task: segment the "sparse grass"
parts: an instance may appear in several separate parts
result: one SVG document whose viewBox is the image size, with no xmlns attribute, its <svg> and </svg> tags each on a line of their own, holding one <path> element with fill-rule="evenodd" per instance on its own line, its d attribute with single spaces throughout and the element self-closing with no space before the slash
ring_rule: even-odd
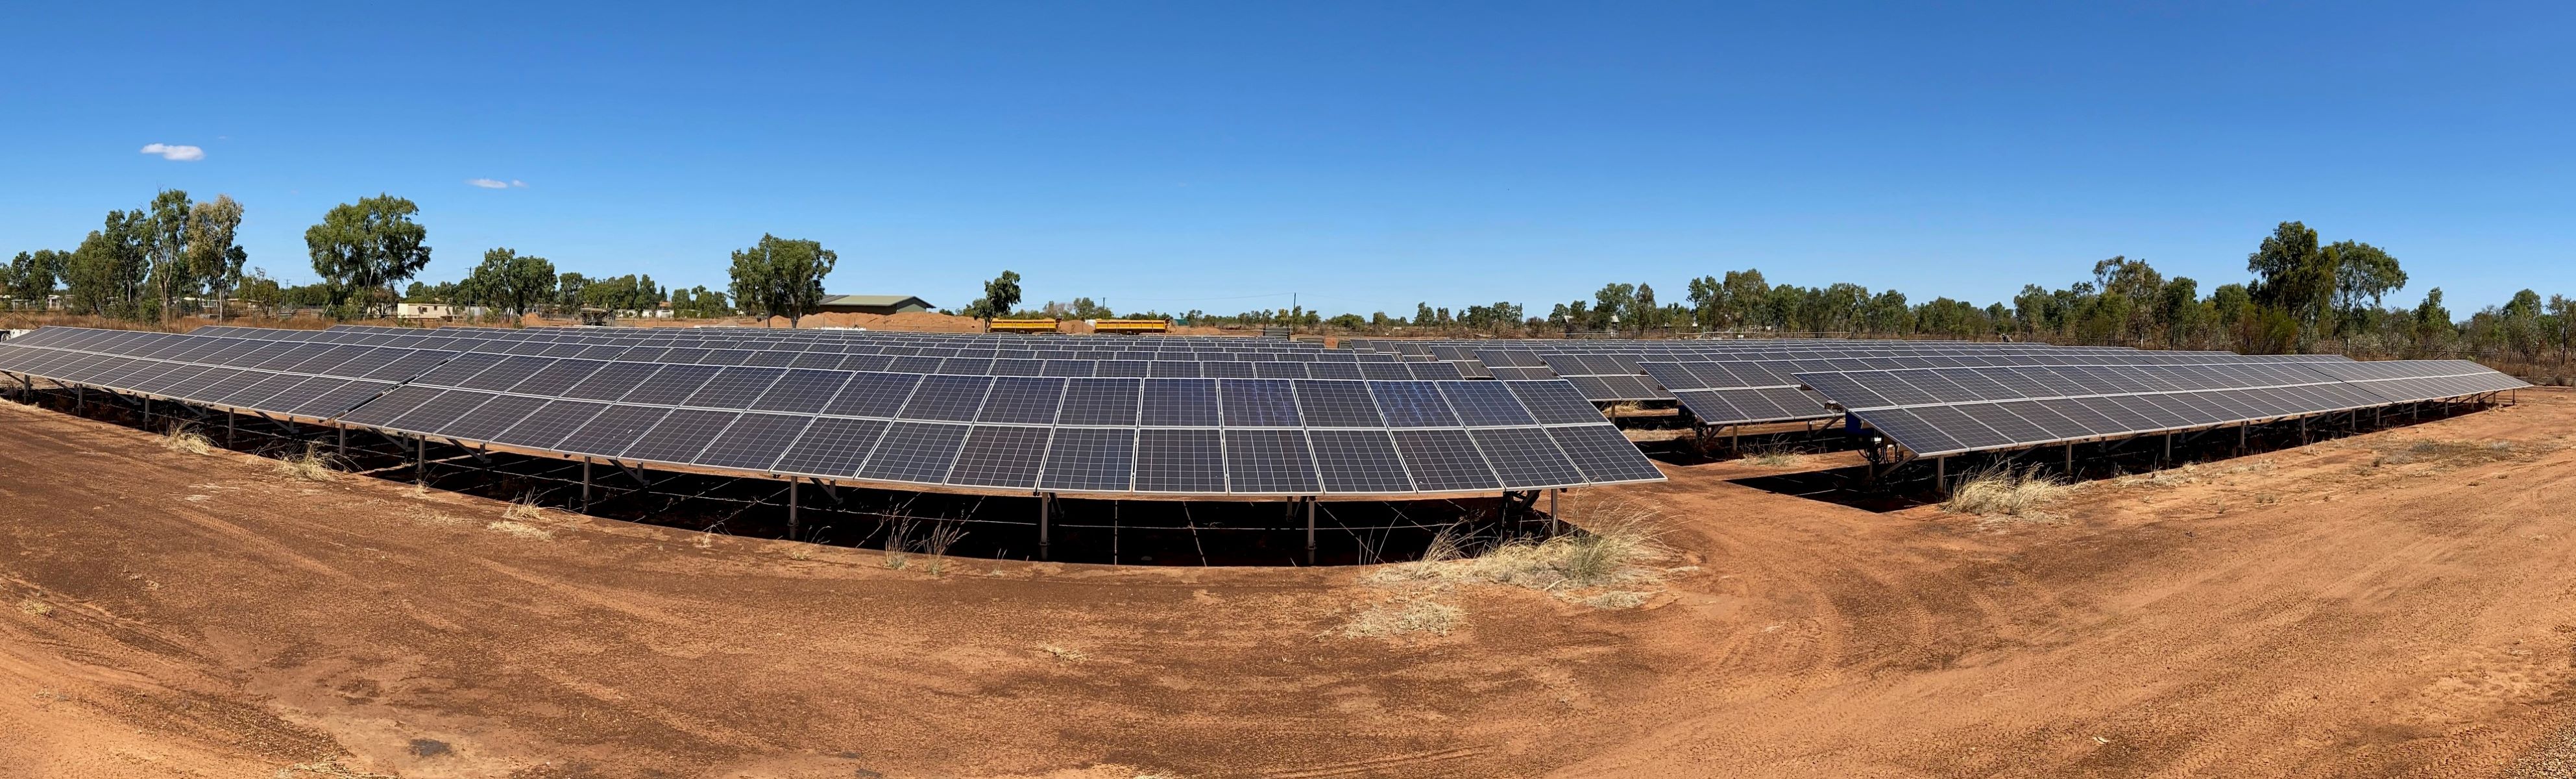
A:
<svg viewBox="0 0 2576 779">
<path fill-rule="evenodd" d="M 2266 458 L 2249 463 L 2230 467 L 2221 472 L 2225 475 L 2232 475 L 2246 473 L 2268 472 L 2274 470 L 2277 466 L 2274 460 Z"/>
<path fill-rule="evenodd" d="M 2281 497 L 2278 493 L 2272 492 L 2263 492 L 2255 494 L 2251 498 L 2252 502 L 2258 505 L 2274 505 L 2281 502 Z"/>
<path fill-rule="evenodd" d="M 211 454 L 214 448 L 208 438 L 191 426 L 184 424 L 173 424 L 162 438 L 161 445 L 168 450 L 200 455 Z"/>
<path fill-rule="evenodd" d="M 784 553 L 788 559 L 796 561 L 804 561 L 812 559 L 814 555 L 813 545 L 799 543 L 792 546 Z"/>
<path fill-rule="evenodd" d="M 960 522 L 936 522 L 930 532 L 921 539 L 920 549 L 929 559 L 924 569 L 933 576 L 943 575 L 947 562 L 947 552 L 966 532 Z"/>
<path fill-rule="evenodd" d="M 1803 454 L 1789 447 L 1773 445 L 1752 447 L 1746 450 L 1741 458 L 1748 464 L 1766 467 L 1784 467 L 1797 465 L 1803 458 Z"/>
<path fill-rule="evenodd" d="M 311 776 L 323 779 L 400 779 L 396 776 L 363 772 L 341 765 L 338 758 L 328 758 L 320 761 L 294 764 L 278 770 L 272 775 L 272 779 L 306 779 Z"/>
<path fill-rule="evenodd" d="M 2029 470 L 2018 472 L 2005 468 L 1983 470 L 1967 474 L 1953 489 L 1951 496 L 1940 505 L 1942 511 L 1987 516 L 2002 516 L 2040 519 L 2048 517 L 2037 508 L 2062 500 L 2077 487 L 2042 475 L 2035 466 Z"/>
<path fill-rule="evenodd" d="M 49 616 L 55 609 L 52 605 L 32 598 L 21 599 L 18 605 L 18 610 L 27 615 L 39 617 Z"/>
<path fill-rule="evenodd" d="M 1047 654 L 1057 661 L 1069 663 L 1080 662 L 1090 659 L 1088 654 L 1076 649 L 1050 644 L 1043 644 L 1036 647 L 1042 652 Z"/>
<path fill-rule="evenodd" d="M 511 520 L 497 520 L 486 525 L 487 529 L 530 540 L 546 541 L 553 539 L 553 531 L 533 525 Z"/>
<path fill-rule="evenodd" d="M 1635 608 L 1647 602 L 1654 593 L 1638 591 L 1616 590 L 1609 590 L 1585 596 L 1566 596 L 1568 600 L 1598 609 L 1609 610 L 1617 610 Z"/>
<path fill-rule="evenodd" d="M 888 526 L 888 536 L 884 546 L 883 567 L 899 570 L 909 566 L 909 550 L 914 523 L 909 519 L 897 519 Z"/>
<path fill-rule="evenodd" d="M 1345 637 L 1391 637 L 1411 633 L 1428 633 L 1441 636 L 1449 635 L 1463 620 L 1463 611 L 1456 607 L 1425 599 L 1417 599 L 1372 604 L 1355 614 L 1341 627 L 1340 634 Z"/>
<path fill-rule="evenodd" d="M 1647 564 L 1667 557 L 1671 552 L 1657 541 L 1656 518 L 1649 510 L 1624 502 L 1604 502 L 1586 514 L 1584 526 L 1575 532 L 1535 542 L 1520 538 L 1476 551 L 1474 540 L 1445 529 L 1430 542 L 1420 560 L 1391 566 L 1370 575 L 1369 581 L 1383 584 L 1418 582 L 1502 584 L 1550 591 L 1657 580 L 1663 572 Z"/>
<path fill-rule="evenodd" d="M 331 456 L 323 453 L 319 443 L 308 443 L 302 453 L 277 460 L 276 468 L 280 474 L 296 479 L 308 481 L 327 481 L 335 478 L 339 470 L 338 465 Z"/>
<path fill-rule="evenodd" d="M 2388 446 L 2378 447 L 2379 455 L 2374 459 L 2375 464 L 2397 465 L 2422 462 L 2453 466 L 2524 459 L 2541 452 L 2538 448 L 2519 446 L 2512 441 L 2500 440 L 2482 442 L 2459 440 L 2414 440 L 2390 442 Z"/>
<path fill-rule="evenodd" d="M 524 494 L 505 509 L 502 515 L 503 520 L 518 522 L 526 522 L 543 520 L 546 510 L 538 503 L 538 499 L 534 491 Z"/>
</svg>

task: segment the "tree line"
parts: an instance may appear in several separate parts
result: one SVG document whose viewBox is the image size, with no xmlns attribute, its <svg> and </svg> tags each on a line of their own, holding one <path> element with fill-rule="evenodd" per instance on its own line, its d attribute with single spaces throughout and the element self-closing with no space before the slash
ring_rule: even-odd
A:
<svg viewBox="0 0 2576 779">
<path fill-rule="evenodd" d="M 241 313 L 229 304 L 240 299 L 272 313 L 286 307 L 309 307 L 340 320 L 387 316 L 396 303 L 441 303 L 479 308 L 513 319 L 535 311 L 567 313 L 587 308 L 647 315 L 668 306 L 675 316 L 697 318 L 751 314 L 789 318 L 792 326 L 817 309 L 837 255 L 817 242 L 764 235 L 752 247 L 732 252 L 727 290 L 664 288 L 645 274 L 592 278 L 577 272 L 558 272 L 551 261 L 506 247 L 491 248 L 462 279 L 431 284 L 415 280 L 433 256 L 426 227 L 416 221 L 417 204 L 385 193 L 334 206 L 305 232 L 309 260 L 318 282 L 282 286 L 262 268 L 246 268 L 249 257 L 235 239 L 245 208 L 227 195 L 196 203 L 182 190 L 163 190 L 137 209 L 109 211 L 101 228 L 90 232 L 75 249 L 21 251 L 0 270 L 0 298 L 41 309 L 56 297 L 72 313 L 138 321 L 165 321 L 191 312 L 189 301 L 213 300 L 192 308 L 220 319 Z"/>
</svg>

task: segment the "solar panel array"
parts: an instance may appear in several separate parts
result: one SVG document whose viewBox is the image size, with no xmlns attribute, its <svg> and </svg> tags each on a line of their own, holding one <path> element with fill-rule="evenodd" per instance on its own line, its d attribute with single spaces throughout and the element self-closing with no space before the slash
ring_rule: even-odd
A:
<svg viewBox="0 0 2576 779">
<path fill-rule="evenodd" d="M 1916 456 L 1937 456 L 2176 431 L 2504 391 L 2529 385 L 2468 361 L 2307 362 L 2251 359 L 2210 364 L 2019 366 L 1832 371 L 1796 374 L 1797 379 Z"/>
<path fill-rule="evenodd" d="M 1293 362 L 1242 357 L 1301 353 L 1250 349 L 1200 361 L 1054 359 L 1001 338 L 942 339 L 952 354 L 885 354 L 900 339 L 710 334 L 667 336 L 632 330 L 335 329 L 323 332 L 208 327 L 189 335 L 48 327 L 0 346 L 0 369 L 64 382 L 540 453 L 900 485 L 1074 493 L 1197 495 L 1427 494 L 1558 488 L 1662 479 L 1660 472 L 1572 387 L 1563 381 L 1469 381 L 1435 368 L 1431 379 L 1413 371 L 1427 364 L 1321 358 Z M 1187 376 L 1155 376 L 1158 365 L 1196 368 Z M 829 356 L 832 367 L 800 367 L 799 358 Z M 1057 365 L 1088 366 L 1076 375 L 1046 375 Z M 1114 375 L 1101 366 L 1138 365 L 1138 375 Z M 982 371 L 950 370 L 955 360 L 980 361 Z M 820 344 L 857 350 L 771 347 Z"/>
</svg>

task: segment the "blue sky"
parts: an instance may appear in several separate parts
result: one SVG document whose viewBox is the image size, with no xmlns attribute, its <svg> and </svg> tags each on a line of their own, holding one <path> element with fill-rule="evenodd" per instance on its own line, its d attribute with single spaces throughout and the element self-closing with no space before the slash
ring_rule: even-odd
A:
<svg viewBox="0 0 2576 779">
<path fill-rule="evenodd" d="M 242 199 L 250 262 L 288 280 L 312 279 L 300 234 L 331 205 L 386 191 L 418 201 L 436 253 L 425 279 L 455 279 L 495 245 L 549 257 L 563 270 L 722 287 L 727 253 L 766 232 L 820 240 L 841 254 L 832 292 L 906 292 L 957 307 L 1002 268 L 1021 272 L 1031 301 L 1090 295 L 1121 309 L 1237 311 L 1287 303 L 1286 292 L 1330 313 L 1511 300 L 1540 311 L 1611 281 L 1646 282 L 1677 301 L 1686 278 L 1757 266 L 1776 283 L 1861 285 L 1992 302 L 2033 281 L 2061 287 L 2115 253 L 2214 284 L 2243 279 L 2245 254 L 2281 219 L 2388 248 L 2415 277 L 2401 300 L 2441 285 L 2459 310 L 2498 301 L 2523 286 L 2576 295 L 2575 63 L 2565 49 L 2576 5 L 2530 4 L 2166 3 L 1999 4 L 1094 4 L 863 6 L 338 4 L 252 8 L 13 7 L 0 15 L 0 252 L 73 247 L 108 209 L 140 205 L 160 186 Z M 199 147 L 194 161 L 137 151 L 153 143 Z"/>
</svg>

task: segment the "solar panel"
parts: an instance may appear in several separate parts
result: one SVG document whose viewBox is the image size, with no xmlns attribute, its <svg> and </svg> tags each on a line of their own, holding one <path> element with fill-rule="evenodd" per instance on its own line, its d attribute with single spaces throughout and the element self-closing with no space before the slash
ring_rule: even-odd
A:
<svg viewBox="0 0 2576 779">
<path fill-rule="evenodd" d="M 1075 492 L 1125 492 L 1131 489 L 1137 431 L 1131 428 L 1058 428 L 1047 452 L 1039 485 L 1042 490 Z"/>
<path fill-rule="evenodd" d="M 1225 471 L 1222 467 L 1210 468 L 1210 463 L 1224 463 L 1222 440 L 1219 430 L 1147 427 L 1139 431 L 1136 447 L 1134 489 L 1139 492 L 1156 493 L 1226 493 Z"/>
<path fill-rule="evenodd" d="M 737 412 L 684 408 L 673 410 L 620 454 L 623 459 L 678 463 L 692 462 L 711 440 L 721 435 L 739 415 Z"/>
<path fill-rule="evenodd" d="M 1229 492 L 1237 494 L 1316 494 L 1320 488 L 1316 466 L 1303 431 L 1229 429 L 1224 432 L 1225 473 Z"/>
<path fill-rule="evenodd" d="M 492 436 L 493 442 L 536 448 L 556 448 L 569 435 L 585 425 L 607 408 L 609 404 L 572 400 L 552 400 L 514 425 Z M 370 402 L 362 411 L 372 410 L 375 404 Z"/>
<path fill-rule="evenodd" d="M 721 434 L 707 444 L 690 462 L 711 467 L 761 471 L 769 470 L 809 424 L 815 421 L 809 416 L 781 414 L 746 413 L 741 415 Z"/>
<path fill-rule="evenodd" d="M 880 420 L 824 417 L 815 419 L 773 467 L 779 471 L 831 477 L 854 476 L 876 447 L 888 425 Z"/>
<path fill-rule="evenodd" d="M 1051 428 L 1039 426 L 1011 426 L 977 425 L 969 432 L 947 483 L 965 486 L 1027 489 L 1036 485 L 1047 451 Z"/>
<path fill-rule="evenodd" d="M 1223 424 L 1227 427 L 1295 427 L 1301 425 L 1297 400 L 1290 381 L 1275 379 L 1226 379 L 1219 382 Z"/>
<path fill-rule="evenodd" d="M 1500 482 L 1463 429 L 1400 429 L 1392 432 L 1398 451 L 1418 488 L 1427 491 L 1489 491 L 1500 488 Z"/>
<path fill-rule="evenodd" d="M 969 430 L 968 425 L 905 421 L 892 424 L 858 475 L 865 479 L 935 484 L 943 483 Z"/>
<path fill-rule="evenodd" d="M 1005 376 L 995 378 L 976 420 L 981 423 L 1051 425 L 1056 421 L 1058 409 L 1065 393 L 1065 379 L 1021 376 Z"/>
<path fill-rule="evenodd" d="M 1142 384 L 1143 394 L 1140 410 L 1140 424 L 1149 427 L 1217 427 L 1222 419 L 1216 402 L 1216 381 L 1204 379 L 1145 379 Z M 1139 485 L 1145 482 L 1140 472 Z"/>
</svg>

